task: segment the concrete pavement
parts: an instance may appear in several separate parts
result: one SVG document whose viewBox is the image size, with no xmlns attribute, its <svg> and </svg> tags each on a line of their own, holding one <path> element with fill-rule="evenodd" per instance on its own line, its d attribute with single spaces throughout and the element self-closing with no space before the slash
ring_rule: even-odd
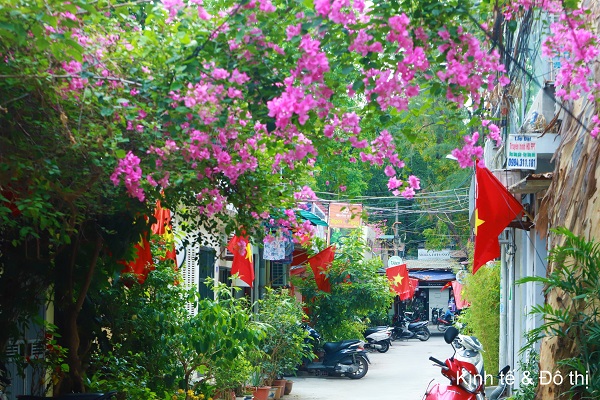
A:
<svg viewBox="0 0 600 400">
<path fill-rule="evenodd" d="M 435 379 L 445 383 L 447 379 L 442 376 L 439 368 L 432 365 L 428 358 L 433 356 L 443 361 L 454 353 L 452 347 L 444 342 L 442 334 L 433 327 L 431 339 L 423 343 L 417 340 L 401 341 L 395 341 L 387 353 L 368 353 L 371 361 L 367 375 L 362 379 L 354 380 L 344 377 L 322 377 L 307 375 L 286 378 L 295 381 L 291 394 L 283 398 L 286 400 L 321 400 L 354 399 L 399 400 L 420 400 L 431 380 Z"/>
</svg>

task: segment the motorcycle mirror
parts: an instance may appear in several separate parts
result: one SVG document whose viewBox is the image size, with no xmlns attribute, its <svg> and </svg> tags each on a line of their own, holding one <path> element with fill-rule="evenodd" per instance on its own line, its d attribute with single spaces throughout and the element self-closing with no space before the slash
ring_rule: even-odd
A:
<svg viewBox="0 0 600 400">
<path fill-rule="evenodd" d="M 451 344 L 454 340 L 459 334 L 459 330 L 454 327 L 449 327 L 444 334 L 444 339 L 447 344 Z"/>
<path fill-rule="evenodd" d="M 508 365 L 506 365 L 499 373 L 497 377 L 499 379 L 507 374 L 510 369 L 510 366 Z"/>
</svg>

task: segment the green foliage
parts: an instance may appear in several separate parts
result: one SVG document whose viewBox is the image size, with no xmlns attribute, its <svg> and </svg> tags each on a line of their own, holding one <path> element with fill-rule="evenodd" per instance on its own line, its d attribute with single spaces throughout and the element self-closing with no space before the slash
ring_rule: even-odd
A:
<svg viewBox="0 0 600 400">
<path fill-rule="evenodd" d="M 574 234 L 564 227 L 553 229 L 553 233 L 564 236 L 564 244 L 551 249 L 549 259 L 555 269 L 546 277 L 528 277 L 521 279 L 517 283 L 536 282 L 544 284 L 546 294 L 557 290 L 560 295 L 560 307 L 555 307 L 549 304 L 538 305 L 532 308 L 531 313 L 543 317 L 543 324 L 528 333 L 528 341 L 524 349 L 528 348 L 546 336 L 557 337 L 570 345 L 573 356 L 556 361 L 563 377 L 572 372 L 589 377 L 589 386 L 579 382 L 567 388 L 565 394 L 570 398 L 592 399 L 600 396 L 600 243 L 595 240 L 587 240 Z"/>
<path fill-rule="evenodd" d="M 522 372 L 527 374 L 531 379 L 522 381 L 519 387 L 510 398 L 512 400 L 535 400 L 536 389 L 539 381 L 539 354 L 533 350 L 529 350 L 525 355 L 525 361 L 519 363 L 519 367 Z"/>
<path fill-rule="evenodd" d="M 250 307 L 244 299 L 234 299 L 230 289 L 222 285 L 215 287 L 216 299 L 198 299 L 197 291 L 193 288 L 187 289 L 176 283 L 182 280 L 168 262 L 158 263 L 156 270 L 152 271 L 143 285 L 135 283 L 129 288 L 120 281 L 111 286 L 101 297 L 101 330 L 105 333 L 99 340 L 99 345 L 95 352 L 93 368 L 89 371 L 91 385 L 99 386 L 114 379 L 122 381 L 123 390 L 134 390 L 127 385 L 139 369 L 144 372 L 140 377 L 140 390 L 147 388 L 154 393 L 171 392 L 178 387 L 182 389 L 208 389 L 216 382 L 227 388 L 235 388 L 245 383 L 249 379 L 250 369 L 245 357 L 249 352 L 258 351 L 259 342 L 264 336 L 263 329 L 251 321 Z M 192 382 L 192 375 L 197 372 L 205 377 L 200 384 Z M 197 313 L 191 316 L 186 308 L 186 304 L 197 308 Z M 107 364 L 102 361 L 111 357 L 117 361 Z"/>
<path fill-rule="evenodd" d="M 101 392 L 118 391 L 118 399 L 146 399 L 153 400 L 159 398 L 155 392 L 150 388 L 153 378 L 146 367 L 147 363 L 143 353 L 127 354 L 123 357 L 122 345 L 115 344 L 114 351 L 109 352 L 105 355 L 101 354 L 95 354 L 92 360 L 93 365 L 102 365 L 99 369 L 93 368 L 91 373 L 86 377 L 86 385 L 91 392 Z"/>
<path fill-rule="evenodd" d="M 258 301 L 258 313 L 255 318 L 266 325 L 266 334 L 263 340 L 262 345 L 266 356 L 261 363 L 262 371 L 265 377 L 265 382 L 268 386 L 275 379 L 281 379 L 285 373 L 293 371 L 301 363 L 303 358 L 311 355 L 312 348 L 306 345 L 307 331 L 301 326 L 305 316 L 301 303 L 286 289 L 274 290 L 267 287 L 267 291 L 262 299 Z"/>
<path fill-rule="evenodd" d="M 469 311 L 463 311 L 460 321 L 466 325 L 468 333 L 477 337 L 482 344 L 485 350 L 483 355 L 486 372 L 496 376 L 498 372 L 499 357 L 500 305 L 500 268 L 497 262 L 491 266 L 486 265 L 482 267 L 473 275 L 468 275 L 463 291 L 464 298 L 470 303 Z"/>
<path fill-rule="evenodd" d="M 307 276 L 303 279 L 293 279 L 294 284 L 304 296 L 306 305 L 311 323 L 323 337 L 327 341 L 361 338 L 366 325 L 363 321 L 369 315 L 386 312 L 391 305 L 393 298 L 387 277 L 379 274 L 378 270 L 382 267 L 382 262 L 379 258 L 365 259 L 368 249 L 364 241 L 360 230 L 352 230 L 349 235 L 341 239 L 341 245 L 336 250 L 336 256 L 326 274 L 332 286 L 331 294 L 317 289 L 311 268 L 307 268 Z"/>
<path fill-rule="evenodd" d="M 439 219 L 434 228 L 428 228 L 423 230 L 423 234 L 426 239 L 426 248 L 429 249 L 436 250 L 448 248 L 450 244 L 450 237 L 447 225 Z"/>
</svg>

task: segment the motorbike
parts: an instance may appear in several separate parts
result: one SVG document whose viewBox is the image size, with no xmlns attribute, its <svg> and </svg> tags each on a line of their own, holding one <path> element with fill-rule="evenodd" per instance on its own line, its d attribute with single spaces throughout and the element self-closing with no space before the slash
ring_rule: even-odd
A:
<svg viewBox="0 0 600 400">
<path fill-rule="evenodd" d="M 432 324 L 436 325 L 440 324 L 439 323 L 438 319 L 442 317 L 443 317 L 444 312 L 443 308 L 437 308 L 433 307 L 432 310 L 432 315 L 431 320 Z"/>
<path fill-rule="evenodd" d="M 431 334 L 427 326 L 429 321 L 410 322 L 407 318 L 401 317 L 398 321 L 394 326 L 391 335 L 391 340 L 393 341 L 402 339 L 406 340 L 411 339 L 418 339 L 422 341 L 427 341 L 430 337 Z"/>
<path fill-rule="evenodd" d="M 453 313 L 451 317 L 447 320 L 448 319 L 444 319 L 444 315 L 440 315 L 437 320 L 437 327 L 439 331 L 444 332 L 450 327 L 453 326 L 455 319 L 455 314 Z"/>
<path fill-rule="evenodd" d="M 364 347 L 365 343 L 361 340 L 355 339 L 336 342 L 327 342 L 323 344 L 323 356 L 317 361 L 309 360 L 305 360 L 301 369 L 318 374 L 344 375 L 351 379 L 360 379 L 366 375 L 370 361 Z M 319 333 L 311 327 L 305 326 L 315 346 L 322 341 Z"/>
<path fill-rule="evenodd" d="M 367 349 L 375 350 L 381 353 L 386 353 L 391 345 L 391 339 L 392 329 L 387 326 L 380 326 L 378 327 L 373 327 L 369 328 L 365 331 L 364 336 L 366 340 L 365 347 Z"/>
<path fill-rule="evenodd" d="M 453 347 L 455 353 L 444 362 L 432 357 L 428 358 L 440 367 L 442 375 L 450 380 L 450 385 L 445 385 L 438 382 L 434 384 L 430 383 L 424 395 L 422 400 L 485 400 L 485 376 L 483 358 L 481 354 L 483 347 L 477 338 L 473 336 L 460 335 L 458 329 L 449 326 L 444 335 L 445 342 Z M 500 371 L 499 377 L 499 384 L 488 400 L 498 400 L 506 388 L 507 383 L 505 377 L 511 367 L 507 366 Z"/>
</svg>

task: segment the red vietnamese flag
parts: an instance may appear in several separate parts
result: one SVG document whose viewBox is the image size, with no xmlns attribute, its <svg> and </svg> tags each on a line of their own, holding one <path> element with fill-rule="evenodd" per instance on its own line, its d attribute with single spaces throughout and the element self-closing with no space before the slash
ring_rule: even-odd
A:
<svg viewBox="0 0 600 400">
<path fill-rule="evenodd" d="M 135 246 L 135 258 L 131 261 L 120 260 L 119 263 L 125 266 L 120 273 L 126 274 L 129 273 L 136 275 L 139 284 L 143 284 L 148 276 L 149 272 L 155 269 L 152 256 L 150 244 L 147 233 L 144 233 L 140 241 Z"/>
<path fill-rule="evenodd" d="M 335 246 L 330 246 L 313 256 L 308 258 L 308 262 L 312 269 L 314 274 L 316 283 L 318 288 L 322 291 L 329 293 L 331 292 L 331 285 L 325 274 L 330 265 L 334 258 L 335 254 Z"/>
<path fill-rule="evenodd" d="M 247 237 L 241 236 L 234 236 L 227 245 L 227 249 L 234 255 L 233 260 L 231 274 L 233 275 L 237 273 L 240 279 L 246 283 L 252 288 L 254 280 L 254 266 L 252 256 L 252 246 Z"/>
<path fill-rule="evenodd" d="M 401 300 L 405 300 L 412 297 L 411 292 L 411 287 L 407 269 L 405 263 L 400 265 L 393 266 L 386 269 L 386 274 L 390 282 L 392 289 L 399 295 Z M 414 288 L 412 292 L 414 295 Z"/>
<path fill-rule="evenodd" d="M 500 246 L 497 238 L 514 218 L 521 213 L 523 207 L 494 175 L 487 168 L 483 167 L 477 161 L 476 168 L 476 182 L 477 186 L 476 190 L 475 209 L 475 239 L 473 273 L 476 273 L 479 268 L 487 262 L 500 256 Z"/>
<path fill-rule="evenodd" d="M 174 261 L 176 268 L 177 266 L 176 253 L 174 240 L 174 236 L 172 231 L 171 222 L 171 214 L 169 209 L 162 207 L 160 201 L 157 201 L 154 216 L 156 219 L 158 221 L 151 226 L 151 230 L 153 234 L 163 236 L 164 240 L 170 243 L 170 248 L 166 250 L 166 253 L 164 259 L 170 259 Z"/>
</svg>

